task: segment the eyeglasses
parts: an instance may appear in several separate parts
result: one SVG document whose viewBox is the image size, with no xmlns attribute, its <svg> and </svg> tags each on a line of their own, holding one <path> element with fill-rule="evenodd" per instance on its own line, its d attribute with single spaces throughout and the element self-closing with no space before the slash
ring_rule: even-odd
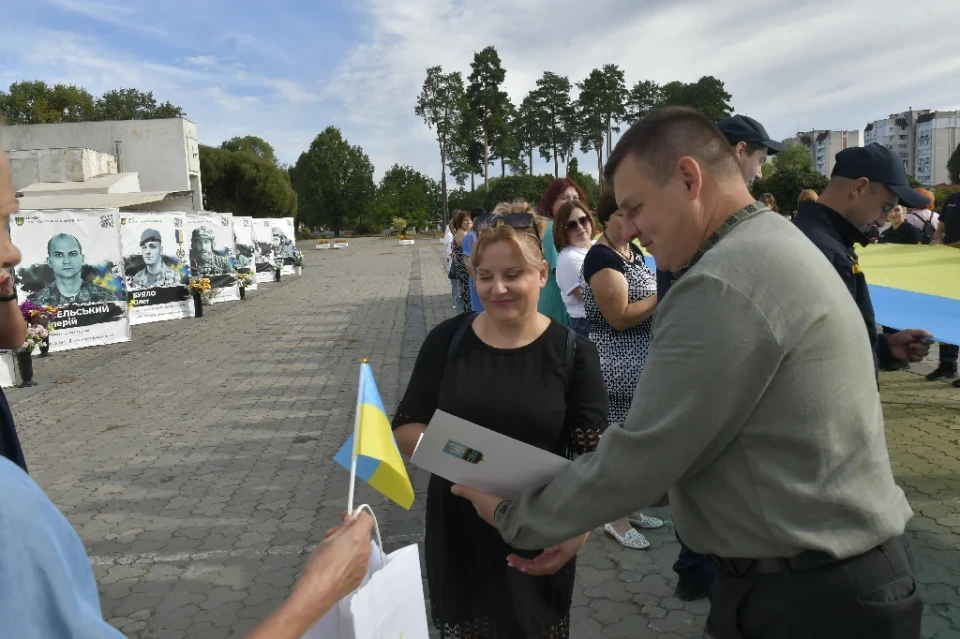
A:
<svg viewBox="0 0 960 639">
<path fill-rule="evenodd" d="M 567 231 L 572 231 L 576 230 L 578 226 L 587 231 L 592 230 L 592 224 L 590 218 L 587 216 L 583 216 L 576 219 L 570 219 L 565 227 Z"/>
<path fill-rule="evenodd" d="M 489 222 L 489 227 L 495 227 L 502 223 L 503 224 L 517 230 L 523 230 L 532 229 L 535 236 L 539 244 L 543 244 L 535 221 L 535 215 L 531 213 L 511 213 L 506 215 L 496 214 L 492 215 Z"/>
</svg>

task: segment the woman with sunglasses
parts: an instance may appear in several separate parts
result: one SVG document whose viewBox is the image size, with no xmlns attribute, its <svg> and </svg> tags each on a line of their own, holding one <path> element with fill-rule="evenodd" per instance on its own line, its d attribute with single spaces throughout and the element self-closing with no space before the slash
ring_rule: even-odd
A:
<svg viewBox="0 0 960 639">
<path fill-rule="evenodd" d="M 580 283 L 584 305 L 590 328 L 590 339 L 595 343 L 600 354 L 602 371 L 608 395 L 610 423 L 622 423 L 626 418 L 645 363 L 651 340 L 652 317 L 657 303 L 657 278 L 645 264 L 643 254 L 637 246 L 623 237 L 622 228 L 623 215 L 612 194 L 607 193 L 601 199 L 596 213 L 604 230 L 585 257 Z M 645 529 L 654 529 L 663 526 L 663 520 L 641 514 L 624 521 L 605 525 L 606 534 L 626 547 L 640 549 L 649 547 L 649 541 L 630 525 Z"/>
<path fill-rule="evenodd" d="M 557 283 L 567 311 L 570 317 L 569 327 L 582 336 L 589 337 L 589 328 L 580 287 L 580 278 L 584 260 L 593 243 L 595 232 L 593 219 L 584 202 L 573 200 L 561 206 L 554 220 L 553 233 L 553 242 L 559 253 L 556 272 Z"/>
<path fill-rule="evenodd" d="M 541 293 L 538 308 L 539 312 L 557 321 L 565 326 L 569 325 L 569 317 L 556 278 L 556 271 L 558 263 L 558 252 L 552 240 L 554 233 L 554 223 L 553 218 L 562 205 L 572 200 L 587 201 L 584 193 L 580 186 L 570 178 L 556 178 L 547 188 L 538 206 L 539 213 L 549 219 L 544 235 L 547 239 L 543 245 L 544 258 L 548 264 L 548 280 Z"/>
<path fill-rule="evenodd" d="M 542 449 L 570 457 L 593 451 L 606 424 L 607 400 L 595 345 L 537 311 L 538 297 L 547 279 L 547 266 L 542 255 L 543 222 L 526 202 L 496 208 L 489 228 L 481 231 L 473 250 L 474 281 L 485 311 L 456 317 L 441 323 L 427 335 L 392 425 L 400 450 L 409 456 L 437 409 Z M 547 550 L 521 551 L 506 545 L 499 533 L 478 516 L 471 502 L 451 494 L 452 483 L 431 475 L 427 496 L 425 557 L 433 620 L 442 638 L 563 639 L 569 637 L 569 617 L 575 574 L 575 555 L 586 539 L 586 534 Z"/>
</svg>

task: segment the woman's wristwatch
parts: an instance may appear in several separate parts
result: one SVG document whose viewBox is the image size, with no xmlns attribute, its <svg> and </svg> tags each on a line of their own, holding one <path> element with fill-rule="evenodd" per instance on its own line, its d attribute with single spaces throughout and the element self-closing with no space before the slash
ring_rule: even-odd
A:
<svg viewBox="0 0 960 639">
<path fill-rule="evenodd" d="M 8 296 L 0 296 L 0 302 L 5 302 L 16 301 L 18 298 L 17 292 L 13 294 Z"/>
</svg>

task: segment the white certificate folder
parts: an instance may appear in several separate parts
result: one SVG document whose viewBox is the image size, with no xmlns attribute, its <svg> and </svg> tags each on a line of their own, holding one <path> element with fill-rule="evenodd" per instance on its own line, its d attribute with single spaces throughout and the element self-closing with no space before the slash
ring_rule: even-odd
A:
<svg viewBox="0 0 960 639">
<path fill-rule="evenodd" d="M 411 459 L 413 464 L 454 483 L 466 485 L 503 497 L 515 498 L 528 489 L 539 487 L 547 483 L 571 462 L 567 459 L 438 410 L 420 439 Z"/>
</svg>

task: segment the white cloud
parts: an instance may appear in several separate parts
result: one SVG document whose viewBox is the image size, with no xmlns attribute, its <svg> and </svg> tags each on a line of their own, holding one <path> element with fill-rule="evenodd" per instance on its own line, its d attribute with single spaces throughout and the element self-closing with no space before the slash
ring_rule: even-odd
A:
<svg viewBox="0 0 960 639">
<path fill-rule="evenodd" d="M 598 0 L 587 5 L 580 0 L 487 0 L 480 4 L 457 0 L 359 0 L 368 20 L 365 37 L 340 63 L 327 87 L 328 95 L 343 103 L 345 135 L 368 150 L 380 173 L 392 161 L 408 163 L 439 178 L 436 144 L 412 109 L 428 66 L 439 64 L 468 76 L 473 53 L 488 45 L 496 46 L 507 71 L 506 89 L 517 104 L 546 69 L 569 76 L 573 83 L 584 78 L 592 69 L 612 61 L 625 69 L 628 85 L 642 79 L 692 81 L 703 75 L 714 75 L 725 82 L 736 111 L 757 117 L 774 137 L 789 138 L 800 127 L 861 129 L 865 123 L 908 108 L 942 108 L 960 104 L 960 86 L 951 80 L 960 73 L 960 56 L 953 55 L 953 33 L 940 25 L 955 24 L 960 16 L 960 2 L 936 0 L 907 8 L 895 0 L 852 0 L 847 2 L 775 0 L 732 0 L 721 4 L 695 0 L 659 3 L 624 0 Z M 595 166 L 595 158 L 581 158 L 580 167 Z M 537 169 L 549 170 L 539 159 Z"/>
</svg>

